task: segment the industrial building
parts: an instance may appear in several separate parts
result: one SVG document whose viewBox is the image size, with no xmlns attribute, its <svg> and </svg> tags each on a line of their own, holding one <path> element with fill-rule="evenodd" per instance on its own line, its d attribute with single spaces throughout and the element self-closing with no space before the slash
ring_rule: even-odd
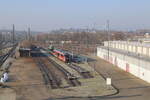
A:
<svg viewBox="0 0 150 100">
<path fill-rule="evenodd" d="M 108 61 L 113 64 L 126 71 L 148 82 L 150 82 L 150 50 L 150 45 L 145 43 L 136 42 L 118 41 L 106 41 L 105 43 L 104 41 L 104 46 L 97 47 L 97 56 L 107 61 Z"/>
<path fill-rule="evenodd" d="M 105 48 L 106 47 L 110 46 L 108 47 L 113 48 L 115 48 L 120 50 L 124 50 L 129 52 L 139 54 L 137 55 L 149 56 L 150 58 L 150 43 L 137 42 L 123 41 L 108 41 L 110 42 L 106 41 L 104 43 Z"/>
</svg>

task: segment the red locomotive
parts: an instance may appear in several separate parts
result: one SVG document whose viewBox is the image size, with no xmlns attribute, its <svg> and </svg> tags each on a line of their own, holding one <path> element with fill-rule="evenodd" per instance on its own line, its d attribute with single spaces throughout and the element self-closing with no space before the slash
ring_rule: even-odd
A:
<svg viewBox="0 0 150 100">
<path fill-rule="evenodd" d="M 54 49 L 53 47 L 49 47 L 50 53 L 62 61 L 68 63 L 70 59 L 70 55 L 66 52 L 59 49 Z"/>
<path fill-rule="evenodd" d="M 53 50 L 52 54 L 55 56 L 59 59 L 65 62 L 68 62 L 69 60 L 69 54 L 66 53 L 60 50 L 55 50 L 57 49 Z"/>
<path fill-rule="evenodd" d="M 56 49 L 52 46 L 51 45 L 47 48 L 50 50 L 50 53 L 62 61 L 68 63 L 72 62 L 76 63 L 80 63 L 81 62 L 81 58 L 79 58 L 79 57 L 74 55 L 73 57 L 73 54 L 70 53 L 62 50 L 60 49 Z"/>
</svg>

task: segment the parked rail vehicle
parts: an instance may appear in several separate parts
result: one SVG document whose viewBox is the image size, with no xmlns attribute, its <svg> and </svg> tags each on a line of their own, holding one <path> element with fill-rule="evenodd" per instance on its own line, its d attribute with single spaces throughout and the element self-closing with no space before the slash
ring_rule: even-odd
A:
<svg viewBox="0 0 150 100">
<path fill-rule="evenodd" d="M 66 63 L 70 62 L 71 58 L 70 60 L 71 57 L 68 53 L 59 49 L 54 49 L 53 47 L 53 49 L 49 47 L 50 53 L 62 61 Z"/>
<path fill-rule="evenodd" d="M 76 55 L 73 55 L 73 54 L 66 51 L 62 51 L 64 50 L 54 48 L 54 46 L 50 45 L 48 48 L 51 54 L 53 55 L 62 61 L 68 63 L 72 62 L 76 63 L 80 63 L 82 61 L 81 58 Z"/>
</svg>

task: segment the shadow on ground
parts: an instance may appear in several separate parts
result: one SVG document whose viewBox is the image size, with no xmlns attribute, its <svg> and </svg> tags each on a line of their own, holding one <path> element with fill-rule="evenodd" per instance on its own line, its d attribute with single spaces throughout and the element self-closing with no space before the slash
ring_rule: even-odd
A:
<svg viewBox="0 0 150 100">
<path fill-rule="evenodd" d="M 118 95 L 114 96 L 104 96 L 96 97 L 98 96 L 94 97 L 71 97 L 57 98 L 53 98 L 43 99 L 46 100 L 110 100 L 121 99 L 126 98 L 139 97 L 143 95 L 139 94 L 135 94 L 137 95 L 133 95 L 121 96 L 116 96 Z"/>
<path fill-rule="evenodd" d="M 87 57 L 87 61 L 89 62 L 98 61 L 96 59 L 88 58 Z"/>
</svg>

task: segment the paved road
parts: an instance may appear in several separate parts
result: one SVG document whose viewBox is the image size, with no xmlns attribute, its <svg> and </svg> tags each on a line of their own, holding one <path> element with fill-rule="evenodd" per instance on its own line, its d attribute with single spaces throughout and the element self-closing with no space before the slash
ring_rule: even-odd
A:
<svg viewBox="0 0 150 100">
<path fill-rule="evenodd" d="M 97 61 L 95 63 L 95 69 L 104 76 L 107 77 L 111 77 L 112 79 L 113 85 L 117 88 L 119 89 L 119 93 L 117 95 L 101 98 L 94 99 L 97 100 L 150 100 L 150 84 L 132 75 L 121 70 L 117 67 L 116 66 L 112 66 L 112 65 L 98 58 L 96 58 Z M 90 63 L 94 66 L 93 62 Z"/>
<path fill-rule="evenodd" d="M 90 64 L 92 66 L 101 74 L 105 77 L 111 77 L 114 86 L 119 89 L 119 93 L 115 95 L 104 97 L 100 97 L 78 98 L 61 98 L 61 100 L 150 100 L 150 83 L 148 83 L 130 74 L 123 71 L 117 67 L 112 65 L 101 59 L 96 57 L 95 60 L 96 61 L 91 61 Z M 54 100 L 52 99 L 46 99 L 49 100 Z M 59 98 L 58 100 L 60 100 Z"/>
</svg>

